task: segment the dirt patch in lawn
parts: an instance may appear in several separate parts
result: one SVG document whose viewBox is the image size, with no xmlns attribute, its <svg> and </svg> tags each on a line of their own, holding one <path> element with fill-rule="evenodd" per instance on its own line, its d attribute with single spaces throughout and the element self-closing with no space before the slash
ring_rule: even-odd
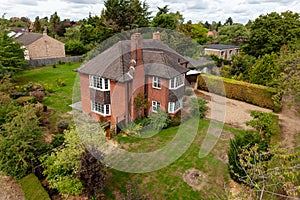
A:
<svg viewBox="0 0 300 200">
<path fill-rule="evenodd" d="M 7 176 L 0 176 L 0 200 L 24 200 L 24 198 L 22 190 L 19 184 L 16 180 L 11 177 Z"/>
<path fill-rule="evenodd" d="M 205 183 L 206 175 L 202 172 L 201 171 L 194 168 L 190 168 L 192 169 L 188 169 L 183 175 L 183 179 L 188 185 L 192 187 L 194 191 L 201 190 Z"/>
</svg>

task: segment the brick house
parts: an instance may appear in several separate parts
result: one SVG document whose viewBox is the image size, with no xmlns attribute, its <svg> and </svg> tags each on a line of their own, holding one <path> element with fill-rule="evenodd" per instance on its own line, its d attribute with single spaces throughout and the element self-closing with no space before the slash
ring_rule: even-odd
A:
<svg viewBox="0 0 300 200">
<path fill-rule="evenodd" d="M 237 55 L 238 55 L 240 50 L 240 46 L 227 45 L 221 44 L 210 44 L 212 45 L 208 45 L 204 50 L 205 55 L 215 55 L 219 58 L 225 59 L 230 61 L 232 60 L 232 56 Z"/>
<path fill-rule="evenodd" d="M 56 58 L 60 58 L 65 57 L 65 48 L 64 43 L 61 42 L 49 36 L 45 33 L 42 34 L 29 32 L 25 32 L 21 33 L 17 33 L 15 37 L 15 39 L 19 42 L 23 44 L 24 52 L 26 61 L 27 60 L 39 59 Z"/>
<path fill-rule="evenodd" d="M 152 113 L 156 113 L 160 110 L 166 111 L 173 117 L 182 107 L 182 99 L 185 88 L 185 75 L 188 62 L 185 58 L 160 41 L 160 33 L 153 33 L 153 39 L 143 39 L 141 33 L 135 33 L 131 36 L 131 40 L 127 40 L 119 41 L 111 47 L 89 61 L 79 68 L 82 106 L 83 112 L 90 115 L 95 119 L 109 121 L 113 127 L 121 122 L 126 123 L 134 120 L 140 116 L 148 116 Z M 148 107 L 141 112 L 138 111 L 134 103 L 135 97 L 141 93 L 148 101 Z"/>
</svg>

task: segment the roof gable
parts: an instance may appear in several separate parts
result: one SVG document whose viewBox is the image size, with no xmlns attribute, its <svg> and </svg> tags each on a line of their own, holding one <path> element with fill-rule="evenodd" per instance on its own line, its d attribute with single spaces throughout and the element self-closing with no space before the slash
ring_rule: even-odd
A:
<svg viewBox="0 0 300 200">
<path fill-rule="evenodd" d="M 21 36 L 16 37 L 16 40 L 26 46 L 30 44 L 43 37 L 43 35 L 42 34 L 27 32 L 20 35 Z"/>
</svg>

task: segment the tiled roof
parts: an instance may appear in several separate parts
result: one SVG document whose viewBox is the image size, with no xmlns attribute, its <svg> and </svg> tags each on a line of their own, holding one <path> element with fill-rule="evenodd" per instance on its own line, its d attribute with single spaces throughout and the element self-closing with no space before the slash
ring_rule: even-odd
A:
<svg viewBox="0 0 300 200">
<path fill-rule="evenodd" d="M 27 32 L 26 32 L 22 34 L 15 39 L 21 43 L 26 46 L 41 38 L 42 37 L 44 36 L 42 34 Z"/>
<path fill-rule="evenodd" d="M 129 66 L 131 60 L 130 47 L 130 40 L 123 40 L 125 41 L 120 41 L 105 51 L 95 57 L 86 63 L 77 70 L 81 73 L 95 75 L 96 75 L 113 80 L 120 81 L 127 81 L 131 79 L 130 75 L 127 74 Z M 146 39 L 142 41 L 143 57 L 143 61 L 145 69 L 145 73 L 148 75 L 158 76 L 160 77 L 169 79 L 183 73 L 187 71 L 180 63 L 188 62 L 185 58 L 159 40 Z"/>
<path fill-rule="evenodd" d="M 212 49 L 220 50 L 231 49 L 237 49 L 235 48 L 239 49 L 242 47 L 238 46 L 231 45 L 219 44 L 212 44 L 210 45 L 209 45 L 205 48 Z"/>
</svg>

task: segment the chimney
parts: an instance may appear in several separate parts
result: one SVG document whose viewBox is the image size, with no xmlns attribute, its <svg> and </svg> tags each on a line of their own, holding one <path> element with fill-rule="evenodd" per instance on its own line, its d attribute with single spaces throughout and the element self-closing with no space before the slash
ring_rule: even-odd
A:
<svg viewBox="0 0 300 200">
<path fill-rule="evenodd" d="M 160 35 L 159 31 L 155 32 L 153 34 L 153 39 L 158 40 L 160 40 Z"/>
<path fill-rule="evenodd" d="M 43 35 L 47 35 L 47 26 L 44 26 Z"/>
<path fill-rule="evenodd" d="M 142 62 L 143 55 L 142 52 L 143 51 L 142 48 L 142 37 L 141 33 L 134 33 L 131 37 L 131 59 L 135 60 L 137 66 L 144 64 Z"/>
</svg>

